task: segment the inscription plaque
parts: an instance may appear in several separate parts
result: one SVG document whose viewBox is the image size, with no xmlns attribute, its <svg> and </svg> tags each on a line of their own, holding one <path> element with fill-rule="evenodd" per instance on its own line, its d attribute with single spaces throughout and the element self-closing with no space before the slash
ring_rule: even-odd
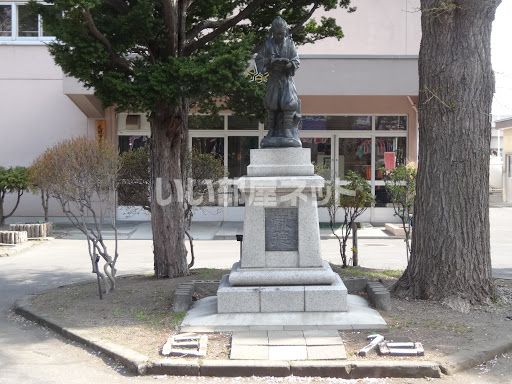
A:
<svg viewBox="0 0 512 384">
<path fill-rule="evenodd" d="M 298 251 L 298 208 L 265 208 L 265 251 Z"/>
</svg>

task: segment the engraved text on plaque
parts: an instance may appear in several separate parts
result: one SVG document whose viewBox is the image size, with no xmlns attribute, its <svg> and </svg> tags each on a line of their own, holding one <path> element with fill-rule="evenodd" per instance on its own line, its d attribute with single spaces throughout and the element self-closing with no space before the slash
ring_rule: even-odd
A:
<svg viewBox="0 0 512 384">
<path fill-rule="evenodd" d="M 298 251 L 298 208 L 265 208 L 265 251 Z"/>
</svg>

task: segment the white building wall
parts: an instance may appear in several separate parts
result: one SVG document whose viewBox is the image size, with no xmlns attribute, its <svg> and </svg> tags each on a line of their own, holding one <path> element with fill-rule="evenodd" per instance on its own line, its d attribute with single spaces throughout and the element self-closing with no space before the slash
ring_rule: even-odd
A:
<svg viewBox="0 0 512 384">
<path fill-rule="evenodd" d="M 37 42 L 0 41 L 0 132 L 2 139 L 0 143 L 0 166 L 28 165 L 41 153 L 50 146 L 69 137 L 85 135 L 94 135 L 94 120 L 88 119 L 63 92 L 63 74 L 59 67 L 55 65 L 44 44 Z M 300 54 L 394 56 L 413 56 L 418 54 L 421 32 L 420 23 L 419 0 L 353 0 L 353 5 L 357 7 L 357 12 L 348 14 L 345 10 L 337 10 L 329 12 L 329 16 L 336 17 L 343 28 L 345 36 L 340 42 L 335 39 L 327 39 L 299 48 Z M 31 196 L 27 192 L 21 203 L 16 216 L 32 216 L 41 212 L 39 196 Z M 49 215 L 59 215 L 59 209 L 53 206 Z M 314 17 L 318 18 L 325 13 L 317 12 Z M 6 201 L 8 209 L 11 201 Z"/>
<path fill-rule="evenodd" d="M 62 72 L 50 56 L 45 45 L 12 45 L 0 44 L 0 132 L 2 139 L 0 143 L 0 165 L 5 167 L 14 166 L 28 166 L 41 153 L 47 148 L 69 137 L 86 135 L 88 131 L 87 118 L 63 92 L 62 80 L 63 76 Z M 17 216 L 31 216 L 41 211 L 39 197 L 26 193 L 22 198 L 22 202 L 16 212 Z M 59 210 L 54 206 L 50 214 L 58 214 Z M 5 203 L 8 210 L 11 206 L 12 198 Z"/>
<path fill-rule="evenodd" d="M 418 55 L 421 37 L 421 27 L 420 0 L 352 0 L 351 4 L 357 8 L 356 12 L 348 13 L 343 8 L 327 12 L 318 10 L 313 17 L 319 21 L 321 16 L 335 17 L 344 32 L 344 37 L 340 42 L 334 38 L 325 39 L 299 48 L 299 53 L 306 54 L 360 55 Z"/>
</svg>

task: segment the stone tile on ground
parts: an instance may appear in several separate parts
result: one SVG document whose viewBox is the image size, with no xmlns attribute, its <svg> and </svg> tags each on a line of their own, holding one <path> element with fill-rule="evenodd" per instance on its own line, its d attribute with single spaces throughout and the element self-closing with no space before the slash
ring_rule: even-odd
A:
<svg viewBox="0 0 512 384">
<path fill-rule="evenodd" d="M 281 346 L 272 345 L 268 346 L 269 360 L 307 360 L 307 353 L 306 346 L 301 346 L 297 345 L 293 346 Z"/>
<path fill-rule="evenodd" d="M 311 329 L 309 330 L 304 330 L 303 333 L 306 338 L 309 337 L 336 337 L 340 336 L 338 330 L 332 329 Z"/>
<path fill-rule="evenodd" d="M 344 345 L 323 345 L 319 346 L 307 346 L 307 360 L 336 360 L 347 359 L 347 354 Z"/>
<path fill-rule="evenodd" d="M 343 341 L 340 336 L 306 336 L 305 338 L 307 347 L 308 346 L 318 346 L 339 345 L 343 345 Z"/>
<path fill-rule="evenodd" d="M 232 336 L 232 342 L 231 340 L 232 345 L 268 345 L 269 339 L 268 341 L 268 336 L 267 331 L 249 331 L 247 332 L 234 332 Z"/>
<path fill-rule="evenodd" d="M 307 345 L 302 331 L 286 331 L 268 331 L 268 345 L 289 346 L 301 345 L 302 346 Z"/>
<path fill-rule="evenodd" d="M 230 359 L 235 360 L 269 360 L 269 347 L 266 345 L 238 345 L 236 344 L 231 347 Z"/>
</svg>

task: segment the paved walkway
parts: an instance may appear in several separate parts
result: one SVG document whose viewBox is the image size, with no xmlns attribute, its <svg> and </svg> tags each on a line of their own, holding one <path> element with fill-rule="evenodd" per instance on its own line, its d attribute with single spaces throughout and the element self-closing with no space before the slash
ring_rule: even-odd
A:
<svg viewBox="0 0 512 384">
<path fill-rule="evenodd" d="M 235 240 L 237 234 L 243 234 L 243 222 L 193 222 L 191 230 L 192 237 L 197 240 Z M 124 221 L 118 223 L 118 238 L 122 240 L 148 240 L 152 239 L 151 222 L 134 222 Z M 385 231 L 383 226 L 379 226 L 375 227 L 365 223 L 365 226 L 358 230 L 358 237 L 364 239 L 368 238 L 377 239 L 383 239 L 396 238 L 389 233 Z M 72 239 L 83 239 L 84 237 L 80 231 L 66 223 L 55 225 L 55 234 L 61 238 Z M 320 232 L 322 239 L 335 238 L 330 229 L 323 224 Z M 106 227 L 104 233 L 106 238 L 114 238 L 114 233 L 111 229 Z M 337 234 L 341 235 L 341 230 L 336 230 Z"/>
<path fill-rule="evenodd" d="M 131 377 L 118 365 L 69 342 L 58 337 L 53 333 L 13 316 L 9 310 L 15 300 L 28 294 L 86 279 L 93 279 L 85 243 L 81 240 L 63 239 L 33 247 L 22 254 L 0 258 L 0 384 L 79 383 L 155 383 L 154 377 Z M 512 266 L 512 208 L 491 209 L 491 237 L 493 266 L 509 273 Z M 379 268 L 399 268 L 405 266 L 404 244 L 402 240 L 392 239 L 368 239 L 360 242 L 361 252 L 361 265 Z M 239 245 L 234 240 L 196 241 L 197 267 L 228 267 L 239 257 Z M 152 272 L 153 266 L 151 240 L 120 241 L 119 274 Z M 504 383 L 512 377 L 511 355 L 509 354 L 486 367 L 482 367 L 441 381 L 446 384 Z M 339 261 L 336 240 L 322 240 L 322 250 L 325 258 Z M 219 383 L 268 383 L 269 379 L 237 379 L 214 379 Z M 332 380 L 288 378 L 278 382 L 309 383 L 332 383 Z M 394 383 L 420 383 L 424 380 L 372 380 L 360 382 L 377 384 Z M 184 378 L 166 378 L 166 383 L 184 383 Z M 210 383 L 210 378 L 193 378 L 196 383 Z M 140 227 L 132 235 L 138 230 L 141 237 L 144 232 Z M 335 380 L 339 384 L 345 381 Z"/>
<path fill-rule="evenodd" d="M 347 359 L 347 354 L 342 340 L 337 330 L 305 330 L 303 331 L 263 331 L 241 332 L 233 333 L 231 345 L 231 352 L 230 359 L 241 360 L 338 360 Z"/>
</svg>

